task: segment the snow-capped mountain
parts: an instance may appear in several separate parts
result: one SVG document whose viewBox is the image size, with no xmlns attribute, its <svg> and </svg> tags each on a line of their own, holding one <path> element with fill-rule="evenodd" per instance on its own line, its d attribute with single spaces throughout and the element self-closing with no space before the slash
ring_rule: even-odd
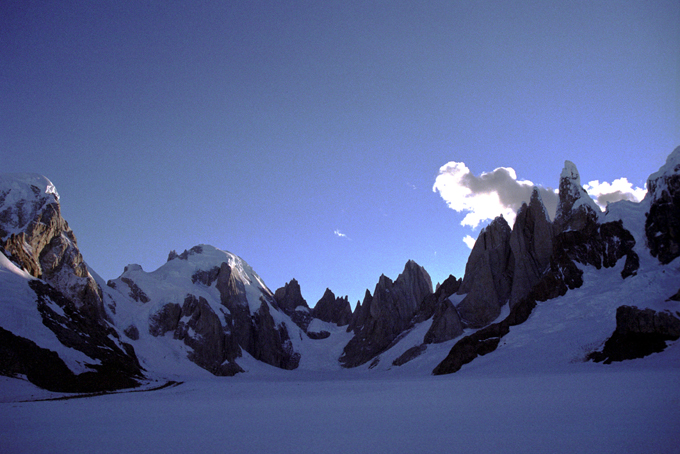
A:
<svg viewBox="0 0 680 454">
<path fill-rule="evenodd" d="M 305 334 L 277 305 L 273 294 L 248 264 L 236 255 L 205 245 L 198 245 L 180 254 L 171 251 L 166 264 L 148 274 L 138 265 L 128 265 L 120 277 L 106 283 L 105 297 L 110 300 L 111 316 L 124 331 L 145 362 L 151 364 L 160 362 L 159 353 L 169 349 L 173 358 L 186 357 L 201 367 L 217 375 L 231 375 L 244 371 L 235 360 L 243 355 L 243 351 L 260 361 L 284 369 L 295 369 L 301 359 L 292 339 L 298 339 Z"/>
<path fill-rule="evenodd" d="M 519 364 L 540 362 L 544 368 L 579 361 L 609 362 L 642 357 L 665 350 L 667 343 L 680 337 L 680 236 L 680 146 L 648 181 L 648 194 L 640 204 L 627 201 L 612 203 L 603 213 L 583 188 L 576 165 L 566 160 L 559 182 L 559 204 L 554 221 L 550 219 L 537 190 L 519 210 L 512 227 L 500 216 L 480 232 L 461 279 L 451 276 L 434 290 L 427 270 L 410 260 L 395 281 L 383 275 L 352 312 L 347 298 L 336 297 L 330 290 L 310 309 L 295 278 L 273 293 L 242 258 L 208 245 L 198 245 L 179 254 L 171 250 L 166 264 L 147 273 L 138 265 L 128 265 L 120 277 L 106 282 L 84 264 L 73 233 L 60 215 L 59 196 L 50 181 L 40 175 L 8 175 L 0 178 L 0 347 L 0 374 L 25 377 L 42 387 L 65 391 L 101 390 L 137 386 L 141 381 L 203 375 L 231 375 L 271 367 L 287 370 L 394 370 L 441 374 L 454 372 L 474 360 L 476 364 L 493 364 L 494 359 L 514 354 Z"/>
<path fill-rule="evenodd" d="M 124 342 L 105 311 L 101 289 L 88 271 L 77 246 L 75 236 L 61 216 L 58 193 L 50 181 L 38 174 L 0 175 L 0 241 L 2 252 L 0 260 L 0 374 L 12 376 L 23 376 L 39 386 L 56 391 L 98 391 L 137 386 L 143 374 L 132 346 Z"/>
</svg>

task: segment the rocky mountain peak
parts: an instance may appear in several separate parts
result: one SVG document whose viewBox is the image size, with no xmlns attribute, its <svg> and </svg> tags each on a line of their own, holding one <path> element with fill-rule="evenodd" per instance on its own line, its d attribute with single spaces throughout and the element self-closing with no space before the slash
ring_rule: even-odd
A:
<svg viewBox="0 0 680 454">
<path fill-rule="evenodd" d="M 49 179 L 37 174 L 8 174 L 0 176 L 0 246 L 11 260 L 34 277 L 42 279 L 61 292 L 79 308 L 95 319 L 107 318 L 103 303 L 101 290 L 87 269 L 77 245 L 75 236 L 61 215 L 58 192 Z"/>
<path fill-rule="evenodd" d="M 352 313 L 350 304 L 347 297 L 342 298 L 336 296 L 328 287 L 321 299 L 317 302 L 312 311 L 314 317 L 326 322 L 334 323 L 340 326 L 348 325 L 352 318 Z"/>
<path fill-rule="evenodd" d="M 277 289 L 274 294 L 274 298 L 277 304 L 285 313 L 289 314 L 295 311 L 300 306 L 307 308 L 309 307 L 306 301 L 302 296 L 300 286 L 297 280 L 293 278 L 281 288 Z"/>
<path fill-rule="evenodd" d="M 458 306 L 458 312 L 466 324 L 473 327 L 479 327 L 488 324 L 500 314 L 501 306 L 506 303 L 510 295 L 514 269 L 514 262 L 510 245 L 511 230 L 507 221 L 500 215 L 481 231 L 468 259 L 462 284 L 458 290 L 458 294 L 467 294 Z"/>
<path fill-rule="evenodd" d="M 388 347 L 393 340 L 408 326 L 424 298 L 432 293 L 432 283 L 429 274 L 415 262 L 411 260 L 406 263 L 404 270 L 394 282 L 382 274 L 372 296 L 367 292 L 364 302 L 355 313 L 349 328 L 353 329 L 357 335 L 345 346 L 340 362 L 347 367 L 353 367 L 364 363 L 375 356 Z"/>
<path fill-rule="evenodd" d="M 580 175 L 574 163 L 570 161 L 565 161 L 565 165 L 560 176 L 559 191 L 559 198 L 557 210 L 555 218 L 555 225 L 558 231 L 570 229 L 575 230 L 580 230 L 586 225 L 591 222 L 597 222 L 601 210 L 581 185 Z"/>
</svg>

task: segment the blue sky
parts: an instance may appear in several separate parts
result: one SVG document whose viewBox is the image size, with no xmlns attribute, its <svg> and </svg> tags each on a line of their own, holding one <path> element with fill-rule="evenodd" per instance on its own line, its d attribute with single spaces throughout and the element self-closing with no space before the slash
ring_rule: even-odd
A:
<svg viewBox="0 0 680 454">
<path fill-rule="evenodd" d="M 469 249 L 462 238 L 477 236 L 485 220 L 473 227 L 460 223 L 485 200 L 472 197 L 466 210 L 455 212 L 433 187 L 441 167 L 452 161 L 464 164 L 474 178 L 500 167 L 514 168 L 515 178 L 554 188 L 566 158 L 577 164 L 584 183 L 626 178 L 632 188 L 640 187 L 680 142 L 680 4 L 676 1 L 350 2 L 169 1 L 29 2 L 3 0 L 0 11 L 0 153 L 4 172 L 39 172 L 52 180 L 60 193 L 63 213 L 76 235 L 85 260 L 105 279 L 116 278 L 128 263 L 140 263 L 148 272 L 165 263 L 168 252 L 206 242 L 244 257 L 273 290 L 295 277 L 312 306 L 327 287 L 355 304 L 383 273 L 395 279 L 409 258 L 426 267 L 436 284 L 450 274 L 462 276 Z"/>
</svg>

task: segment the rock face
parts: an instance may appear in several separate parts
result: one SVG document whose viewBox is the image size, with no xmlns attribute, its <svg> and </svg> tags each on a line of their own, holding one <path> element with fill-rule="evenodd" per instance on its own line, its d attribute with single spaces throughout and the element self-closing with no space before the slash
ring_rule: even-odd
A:
<svg viewBox="0 0 680 454">
<path fill-rule="evenodd" d="M 90 274 L 77 247 L 75 236 L 60 213 L 59 197 L 52 183 L 44 177 L 32 174 L 0 175 L 0 250 L 4 267 L 16 267 L 29 274 L 18 272 L 6 273 L 1 300 L 14 288 L 26 286 L 24 306 L 14 308 L 9 317 L 0 321 L 3 326 L 24 327 L 38 320 L 54 335 L 63 349 L 56 345 L 51 347 L 71 357 L 73 351 L 81 352 L 83 361 L 70 361 L 70 367 L 58 352 L 48 350 L 31 341 L 3 327 L 0 344 L 0 373 L 4 375 L 26 375 L 34 384 L 54 391 L 83 392 L 101 391 L 138 386 L 138 380 L 143 378 L 142 370 L 132 347 L 121 341 L 118 333 L 110 324 L 103 302 L 101 289 Z M 0 302 L 4 305 L 17 305 L 17 299 L 10 297 Z M 75 363 L 80 363 L 81 371 L 74 369 Z"/>
<path fill-rule="evenodd" d="M 106 318 L 101 291 L 88 271 L 77 245 L 75 236 L 61 215 L 58 193 L 52 183 L 45 177 L 33 174 L 4 175 L 0 177 L 0 193 L 0 243 L 6 256 L 31 275 L 48 283 L 58 290 L 74 303 L 78 309 L 94 318 Z"/>
<path fill-rule="evenodd" d="M 472 327 L 483 327 L 498 317 L 501 311 L 501 306 L 507 302 L 510 297 L 514 272 L 514 262 L 510 244 L 511 230 L 504 218 L 500 216 L 482 230 L 472 250 L 466 265 L 465 275 L 458 293 L 467 295 L 456 308 L 465 325 Z"/>
<path fill-rule="evenodd" d="M 286 313 L 292 313 L 299 307 L 303 307 L 309 309 L 309 306 L 301 294 L 301 289 L 299 284 L 296 279 L 292 279 L 290 282 L 286 283 L 284 287 L 277 289 L 274 295 L 277 305 Z"/>
<path fill-rule="evenodd" d="M 432 292 L 431 278 L 427 272 L 413 261 L 409 261 L 402 272 L 394 282 L 385 276 L 381 276 L 372 296 L 367 292 L 364 301 L 354 314 L 352 322 L 348 328 L 354 330 L 355 335 L 344 348 L 340 361 L 344 367 L 354 367 L 365 363 L 389 347 L 392 342 L 407 328 L 424 298 Z"/>
<path fill-rule="evenodd" d="M 302 329 L 306 331 L 313 318 L 311 311 L 306 301 L 302 296 L 299 283 L 294 278 L 283 287 L 276 290 L 274 298 L 279 308 L 285 313 Z"/>
<path fill-rule="evenodd" d="M 336 297 L 330 289 L 327 289 L 321 299 L 317 302 L 312 311 L 312 316 L 323 321 L 333 323 L 339 326 L 344 326 L 350 323 L 352 316 L 351 307 L 347 297 L 342 298 Z"/>
<path fill-rule="evenodd" d="M 523 204 L 518 211 L 510 238 L 510 247 L 514 262 L 514 269 L 510 301 L 510 307 L 512 307 L 530 292 L 532 287 L 539 281 L 544 272 L 548 269 L 553 250 L 553 228 L 537 189 L 533 189 L 529 205 Z"/>
<path fill-rule="evenodd" d="M 433 316 L 432 324 L 424 337 L 424 344 L 445 342 L 462 334 L 464 327 L 459 315 L 449 298 L 458 291 L 462 283 L 462 279 L 456 279 L 454 276 L 450 275 L 437 289 L 434 293 L 425 297 L 414 319 L 415 323 L 426 320 Z"/>
<path fill-rule="evenodd" d="M 629 306 L 622 306 L 617 309 L 616 316 L 616 328 L 613 334 L 606 342 L 601 352 L 593 352 L 587 358 L 598 363 L 602 361 L 606 364 L 617 361 L 639 358 L 663 351 L 666 347 L 666 341 L 677 340 L 680 336 L 680 313 L 673 314 L 669 311 L 663 312 L 658 312 L 651 309 L 641 309 Z"/>
<path fill-rule="evenodd" d="M 648 191 L 647 198 L 650 204 L 649 213 L 646 220 L 645 227 L 646 238 L 652 255 L 658 258 L 661 263 L 667 264 L 680 255 L 680 147 L 678 147 L 669 156 L 664 166 L 657 172 L 649 177 L 647 184 Z"/>
</svg>

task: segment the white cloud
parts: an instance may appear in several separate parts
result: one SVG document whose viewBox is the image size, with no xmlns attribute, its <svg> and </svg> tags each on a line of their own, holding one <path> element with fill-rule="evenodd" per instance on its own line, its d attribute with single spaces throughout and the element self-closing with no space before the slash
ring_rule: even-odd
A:
<svg viewBox="0 0 680 454">
<path fill-rule="evenodd" d="M 614 180 L 612 183 L 604 182 L 600 182 L 597 180 L 591 181 L 583 187 L 588 193 L 602 209 L 606 209 L 608 203 L 624 200 L 638 202 L 642 200 L 647 192 L 645 188 L 635 187 L 625 177 Z"/>
<path fill-rule="evenodd" d="M 335 235 L 341 238 L 348 238 L 347 235 L 339 231 L 339 229 L 335 229 L 334 232 Z"/>
<path fill-rule="evenodd" d="M 450 207 L 456 211 L 467 213 L 461 222 L 462 225 L 474 228 L 484 221 L 493 219 L 502 214 L 512 227 L 517 212 L 523 202 L 529 202 L 534 183 L 527 180 L 518 180 L 514 169 L 507 167 L 500 167 L 491 172 L 485 172 L 478 176 L 474 176 L 464 163 L 451 161 L 440 168 L 433 187 L 433 192 L 438 192 Z M 556 210 L 558 198 L 555 191 L 549 188 L 537 187 L 550 216 L 553 217 Z"/>
<path fill-rule="evenodd" d="M 463 242 L 471 249 L 473 248 L 476 241 L 472 236 L 468 235 L 467 235 L 463 238 Z"/>
</svg>

